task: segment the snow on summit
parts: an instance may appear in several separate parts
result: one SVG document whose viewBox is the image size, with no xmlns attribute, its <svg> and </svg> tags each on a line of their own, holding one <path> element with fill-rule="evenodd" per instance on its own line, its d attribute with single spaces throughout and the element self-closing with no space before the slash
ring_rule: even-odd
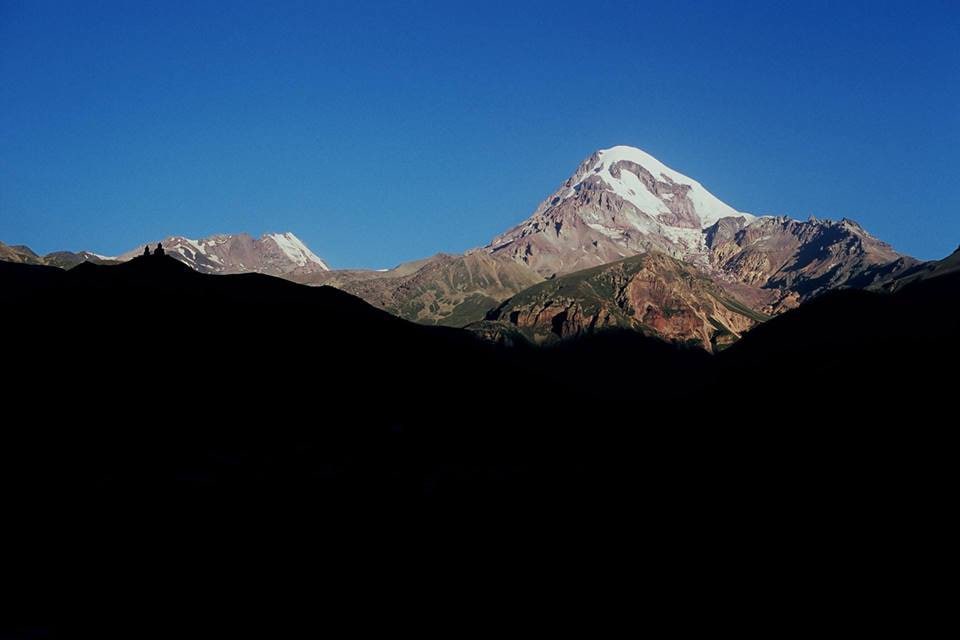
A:
<svg viewBox="0 0 960 640">
<path fill-rule="evenodd" d="M 688 262 L 708 266 L 707 231 L 723 220 L 729 220 L 729 228 L 742 228 L 757 221 L 756 216 L 738 211 L 720 200 L 695 180 L 669 167 L 641 149 L 629 146 L 615 146 L 596 151 L 580 163 L 572 176 L 540 204 L 530 217 L 492 240 L 486 250 L 532 267 L 545 277 L 592 267 L 650 251 L 658 251 Z"/>
<path fill-rule="evenodd" d="M 752 223 L 756 216 L 736 210 L 720 200 L 695 180 L 672 169 L 641 149 L 625 145 L 621 145 L 598 151 L 595 155 L 596 159 L 564 195 L 564 199 L 575 196 L 578 185 L 595 174 L 615 193 L 648 214 L 669 213 L 669 208 L 665 201 L 671 194 L 659 195 L 653 191 L 632 171 L 619 171 L 617 177 L 610 171 L 617 163 L 623 161 L 633 163 L 645 169 L 659 182 L 670 182 L 691 187 L 687 196 L 693 204 L 702 228 L 706 228 L 722 218 L 742 216 Z"/>
</svg>

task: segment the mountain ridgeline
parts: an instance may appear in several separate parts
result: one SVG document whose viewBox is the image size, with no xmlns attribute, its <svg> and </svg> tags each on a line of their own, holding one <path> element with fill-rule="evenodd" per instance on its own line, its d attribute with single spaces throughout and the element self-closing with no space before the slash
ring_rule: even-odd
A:
<svg viewBox="0 0 960 640">
<path fill-rule="evenodd" d="M 754 517 L 761 503 L 766 517 L 786 522 L 815 509 L 832 508 L 844 518 L 851 477 L 887 482 L 889 459 L 911 474 L 906 485 L 934 483 L 941 467 L 916 452 L 946 435 L 941 417 L 953 411 L 960 296 L 959 254 L 925 264 L 901 255 L 851 221 L 797 220 L 740 213 L 717 199 L 702 186 L 634 148 L 617 147 L 592 154 L 530 217 L 489 244 L 459 255 L 440 254 L 385 271 L 332 269 L 292 234 L 213 236 L 198 241 L 176 236 L 160 242 L 167 255 L 143 255 L 143 245 L 115 259 L 84 252 L 38 255 L 25 247 L 0 245 L 0 315 L 10 376 L 8 398 L 38 398 L 21 417 L 23 428 L 7 429 L 0 465 L 6 484 L 31 503 L 67 509 L 95 498 L 110 514 L 157 496 L 180 505 L 207 499 L 248 506 L 258 497 L 294 508 L 344 499 L 353 504 L 430 497 L 524 505 L 585 499 L 622 508 L 653 487 L 660 505 L 725 504 L 715 517 Z"/>
<path fill-rule="evenodd" d="M 832 289 L 877 287 L 918 265 L 918 261 L 900 254 L 850 220 L 796 220 L 740 212 L 720 201 L 698 182 L 675 171 L 639 149 L 621 146 L 596 152 L 586 159 L 560 188 L 544 200 L 529 219 L 495 238 L 490 244 L 458 256 L 442 254 L 384 271 L 337 271 L 293 276 L 297 282 L 334 285 L 404 318 L 423 323 L 468 326 L 485 335 L 517 335 L 508 324 L 490 326 L 505 319 L 491 312 L 517 294 L 546 280 L 613 263 L 646 253 L 659 253 L 689 265 L 714 284 L 735 307 L 749 309 L 752 318 L 778 314 Z M 689 340 L 690 331 L 670 321 L 649 325 L 633 320 L 624 324 L 669 339 Z M 579 326 L 577 333 L 607 326 L 601 322 Z M 570 290 L 552 305 L 556 309 L 570 302 Z M 709 332 L 696 340 L 710 349 Z M 610 308 L 621 305 L 611 298 L 603 303 Z M 551 333 L 568 337 L 569 331 Z M 552 289 L 539 287 L 539 295 Z M 736 329 L 727 336 L 740 337 Z M 529 330 L 518 335 L 530 337 Z"/>
<path fill-rule="evenodd" d="M 486 245 L 460 255 L 440 254 L 385 270 L 333 270 L 292 233 L 268 234 L 256 239 L 246 234 L 212 236 L 196 240 L 175 235 L 160 242 L 168 254 L 199 272 L 212 274 L 263 273 L 310 285 L 336 287 L 390 313 L 421 324 L 466 327 L 480 336 L 501 340 L 553 341 L 613 327 L 627 328 L 666 340 L 713 350 L 728 347 L 757 323 L 836 289 L 890 289 L 901 276 L 918 273 L 927 267 L 875 238 L 853 220 L 797 220 L 741 212 L 719 200 L 700 183 L 672 169 L 638 148 L 619 146 L 594 152 L 525 220 Z M 115 258 L 63 252 L 40 257 L 25 247 L 0 246 L 0 259 L 68 268 L 85 261 L 108 264 L 137 257 L 150 242 Z"/>
</svg>

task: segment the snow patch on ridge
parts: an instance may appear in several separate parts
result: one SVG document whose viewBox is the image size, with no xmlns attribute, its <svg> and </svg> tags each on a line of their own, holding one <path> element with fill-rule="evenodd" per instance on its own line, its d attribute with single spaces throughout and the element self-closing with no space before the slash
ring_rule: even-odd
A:
<svg viewBox="0 0 960 640">
<path fill-rule="evenodd" d="M 195 251 L 197 253 L 204 255 L 206 255 L 206 250 L 202 247 L 200 243 L 194 240 L 187 238 L 182 239 L 191 246 Z"/>
<path fill-rule="evenodd" d="M 306 266 L 308 262 L 312 262 L 318 265 L 324 270 L 329 271 L 329 267 L 293 234 L 288 232 L 283 234 L 268 234 L 267 237 L 271 238 L 288 258 L 299 266 Z"/>
</svg>

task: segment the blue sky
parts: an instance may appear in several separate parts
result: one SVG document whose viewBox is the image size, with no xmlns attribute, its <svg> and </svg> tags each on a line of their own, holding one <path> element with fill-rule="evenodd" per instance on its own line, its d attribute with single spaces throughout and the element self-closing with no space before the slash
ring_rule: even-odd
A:
<svg viewBox="0 0 960 640">
<path fill-rule="evenodd" d="M 147 240 L 178 234 L 194 237 L 221 232 L 293 231 L 335 267 L 383 267 L 435 253 L 477 247 L 524 218 L 594 150 L 619 144 L 637 145 L 692 178 L 738 209 L 760 214 L 853 218 L 902 251 L 924 258 L 943 257 L 960 243 L 960 2 L 947 1 L 663 2 L 368 2 L 91 2 L 0 0 L 0 240 L 46 252 L 63 248 L 115 254 Z"/>
</svg>

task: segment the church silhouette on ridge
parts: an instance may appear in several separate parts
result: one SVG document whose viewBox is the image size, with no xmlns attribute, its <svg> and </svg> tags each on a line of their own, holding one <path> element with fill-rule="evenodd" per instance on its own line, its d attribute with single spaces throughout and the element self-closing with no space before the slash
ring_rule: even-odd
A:
<svg viewBox="0 0 960 640">
<path fill-rule="evenodd" d="M 153 256 L 165 256 L 165 251 L 163 248 L 161 243 L 158 243 L 156 247 L 152 253 Z M 144 250 L 142 257 L 147 257 L 151 256 L 151 251 L 149 245 L 145 245 Z"/>
</svg>

